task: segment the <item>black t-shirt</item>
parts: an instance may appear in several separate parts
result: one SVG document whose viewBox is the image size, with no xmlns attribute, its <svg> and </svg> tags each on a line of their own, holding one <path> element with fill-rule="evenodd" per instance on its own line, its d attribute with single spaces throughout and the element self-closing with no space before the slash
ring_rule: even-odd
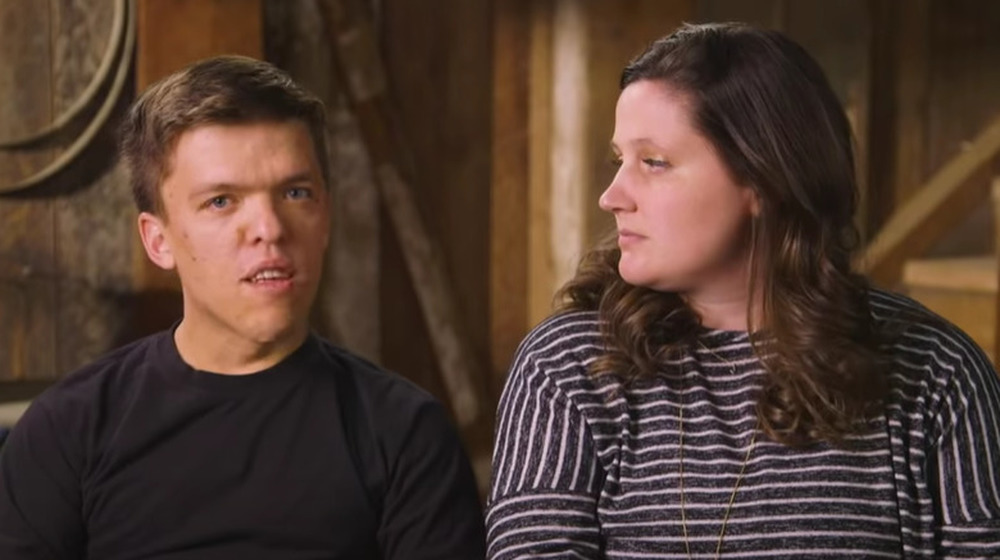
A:
<svg viewBox="0 0 1000 560">
<path fill-rule="evenodd" d="M 279 365 L 252 375 L 230 376 L 197 371 L 182 361 L 169 331 L 131 344 L 74 373 L 36 399 L 12 433 L 0 456 L 0 559 L 9 560 L 34 558 L 147 559 L 480 559 L 485 556 L 481 507 L 468 461 L 443 407 L 421 389 L 313 336 Z"/>
</svg>

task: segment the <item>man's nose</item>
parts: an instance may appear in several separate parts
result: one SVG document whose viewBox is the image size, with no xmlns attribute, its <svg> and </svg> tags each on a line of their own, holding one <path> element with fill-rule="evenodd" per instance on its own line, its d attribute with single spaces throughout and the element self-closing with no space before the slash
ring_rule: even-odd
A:
<svg viewBox="0 0 1000 560">
<path fill-rule="evenodd" d="M 252 219 L 251 228 L 251 237 L 254 243 L 275 243 L 281 240 L 285 233 L 285 228 L 284 219 L 278 209 L 272 201 L 263 201 L 256 206 Z"/>
</svg>

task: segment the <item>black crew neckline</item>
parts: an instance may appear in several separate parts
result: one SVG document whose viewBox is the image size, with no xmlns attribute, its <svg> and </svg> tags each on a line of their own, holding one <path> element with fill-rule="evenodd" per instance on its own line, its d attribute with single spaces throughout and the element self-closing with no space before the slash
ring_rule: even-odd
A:
<svg viewBox="0 0 1000 560">
<path fill-rule="evenodd" d="M 198 369 L 187 363 L 179 353 L 174 337 L 179 322 L 162 333 L 156 346 L 162 373 L 167 376 L 168 381 L 189 387 L 194 386 L 206 391 L 236 396 L 265 387 L 289 383 L 310 369 L 309 356 L 314 356 L 319 343 L 314 333 L 310 331 L 303 342 L 286 357 L 273 366 L 252 373 L 242 374 L 225 374 Z"/>
</svg>

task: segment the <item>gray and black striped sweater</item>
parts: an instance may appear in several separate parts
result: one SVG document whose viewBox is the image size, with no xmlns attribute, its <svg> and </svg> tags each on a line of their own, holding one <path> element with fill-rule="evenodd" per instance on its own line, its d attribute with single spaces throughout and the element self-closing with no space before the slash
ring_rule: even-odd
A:
<svg viewBox="0 0 1000 560">
<path fill-rule="evenodd" d="M 755 396 L 764 373 L 743 332 L 707 330 L 699 337 L 703 346 L 664 366 L 664 376 L 625 387 L 611 377 L 594 378 L 586 373 L 587 365 L 602 352 L 596 313 L 578 312 L 554 316 L 529 333 L 517 353 L 499 406 L 492 483 L 486 516 L 490 560 L 525 558 L 638 559 L 687 558 L 681 520 L 678 407 L 684 406 L 684 489 L 689 547 L 693 558 L 714 558 L 722 521 L 756 424 Z M 1000 381 L 984 355 L 959 329 L 932 321 L 909 328 L 893 346 L 892 392 L 883 416 L 873 422 L 873 431 L 853 439 L 850 452 L 825 445 L 793 450 L 759 435 L 731 510 L 721 549 L 722 558 L 1000 558 Z M 907 310 L 928 313 L 910 299 L 874 290 L 870 299 L 877 320 Z"/>
</svg>

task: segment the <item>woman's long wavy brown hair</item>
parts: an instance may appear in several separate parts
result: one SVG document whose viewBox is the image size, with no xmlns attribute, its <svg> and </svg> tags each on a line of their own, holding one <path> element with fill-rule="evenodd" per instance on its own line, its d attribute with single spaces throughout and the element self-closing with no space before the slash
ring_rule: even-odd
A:
<svg viewBox="0 0 1000 560">
<path fill-rule="evenodd" d="M 748 325 L 754 350 L 768 373 L 757 402 L 762 429 L 772 438 L 789 445 L 804 445 L 820 441 L 842 444 L 846 436 L 858 432 L 877 410 L 888 389 L 881 347 L 883 337 L 870 318 L 867 280 L 851 271 L 851 256 L 860 241 L 853 220 L 858 197 L 850 125 L 821 68 L 803 48 L 780 33 L 736 24 L 686 25 L 654 43 L 624 69 L 620 88 L 640 80 L 656 80 L 690 96 L 695 127 L 710 141 L 735 179 L 754 188 L 761 205 L 751 233 L 750 293 L 760 298 L 760 317 L 748 303 Z M 608 350 L 592 367 L 593 374 L 613 373 L 627 379 L 655 375 L 664 359 L 691 342 L 700 327 L 700 320 L 677 293 L 664 293 L 626 284 L 617 271 L 620 253 L 611 238 L 584 257 L 574 278 L 560 290 L 564 309 L 598 310 Z"/>
</svg>

